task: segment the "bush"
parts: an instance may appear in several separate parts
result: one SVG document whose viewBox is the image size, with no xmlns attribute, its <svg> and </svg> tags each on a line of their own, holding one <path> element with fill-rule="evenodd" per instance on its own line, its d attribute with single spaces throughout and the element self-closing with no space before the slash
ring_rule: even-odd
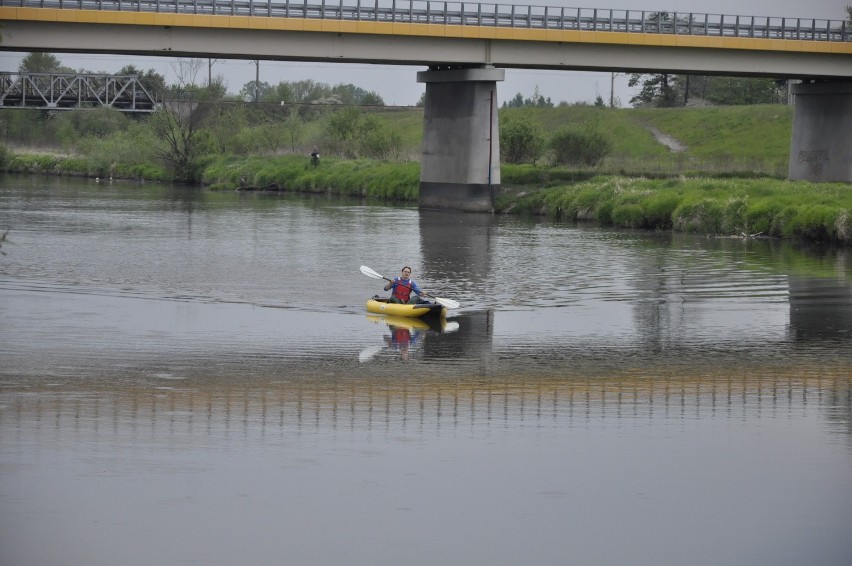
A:
<svg viewBox="0 0 852 566">
<path fill-rule="evenodd" d="M 549 144 L 554 154 L 555 162 L 564 165 L 572 165 L 597 166 L 611 153 L 613 145 L 610 139 L 600 131 L 595 124 L 588 122 L 579 127 L 568 126 L 555 132 Z"/>
<path fill-rule="evenodd" d="M 103 137 L 125 130 L 133 124 L 133 120 L 117 109 L 105 107 L 90 109 L 82 109 L 63 112 L 57 116 L 56 121 L 57 134 L 65 146 L 72 146 L 79 138 L 88 136 Z"/>
<path fill-rule="evenodd" d="M 516 118 L 505 120 L 500 126 L 500 148 L 501 158 L 504 162 L 511 163 L 535 162 L 540 157 L 545 144 L 541 128 L 529 119 Z"/>
</svg>

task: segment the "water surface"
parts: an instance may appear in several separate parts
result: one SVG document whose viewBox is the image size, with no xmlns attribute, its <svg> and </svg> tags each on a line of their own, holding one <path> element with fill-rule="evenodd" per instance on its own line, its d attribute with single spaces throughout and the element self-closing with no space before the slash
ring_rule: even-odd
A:
<svg viewBox="0 0 852 566">
<path fill-rule="evenodd" d="M 852 269 L 848 252 L 765 240 L 722 239 L 600 229 L 508 217 L 428 212 L 331 198 L 206 191 L 177 187 L 3 176 L 0 180 L 0 230 L 11 229 L 0 262 L 0 562 L 12 564 L 145 564 L 436 564 L 576 563 L 581 564 L 847 564 L 852 552 Z M 463 303 L 445 322 L 419 327 L 364 314 L 364 301 L 383 286 L 357 271 L 362 263 L 391 276 L 407 263 L 424 289 Z"/>
</svg>

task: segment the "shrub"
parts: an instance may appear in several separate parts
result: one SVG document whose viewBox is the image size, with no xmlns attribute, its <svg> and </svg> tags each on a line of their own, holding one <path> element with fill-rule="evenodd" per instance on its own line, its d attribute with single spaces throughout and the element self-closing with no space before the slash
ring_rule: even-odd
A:
<svg viewBox="0 0 852 566">
<path fill-rule="evenodd" d="M 549 144 L 554 154 L 555 162 L 565 165 L 574 165 L 597 166 L 611 153 L 613 145 L 611 141 L 593 122 L 587 122 L 579 127 L 565 127 L 555 132 Z"/>
<path fill-rule="evenodd" d="M 508 163 L 534 162 L 540 157 L 545 145 L 544 138 L 540 127 L 529 119 L 515 118 L 507 119 L 500 127 L 500 147 L 501 159 Z"/>
</svg>

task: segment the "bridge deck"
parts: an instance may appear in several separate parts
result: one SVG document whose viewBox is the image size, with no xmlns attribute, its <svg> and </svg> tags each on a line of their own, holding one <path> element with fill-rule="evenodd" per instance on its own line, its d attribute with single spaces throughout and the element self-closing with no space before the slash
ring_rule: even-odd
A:
<svg viewBox="0 0 852 566">
<path fill-rule="evenodd" d="M 381 5 L 378 0 L 323 0 L 319 2 L 304 0 L 0 0 L 0 7 L 130 12 L 143 13 L 239 16 L 417 24 L 440 26 L 461 26 L 550 30 L 562 30 L 720 37 L 733 37 L 809 41 L 852 42 L 852 26 L 843 20 L 836 20 L 628 10 L 455 2 L 424 0 L 392 0 Z"/>
</svg>

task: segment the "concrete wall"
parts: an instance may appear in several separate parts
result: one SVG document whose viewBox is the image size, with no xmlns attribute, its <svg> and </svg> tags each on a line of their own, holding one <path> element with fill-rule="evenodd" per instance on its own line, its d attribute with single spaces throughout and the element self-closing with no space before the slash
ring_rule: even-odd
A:
<svg viewBox="0 0 852 566">
<path fill-rule="evenodd" d="M 852 182 L 852 82 L 827 82 L 792 85 L 795 106 L 791 142 L 788 176 L 790 180 L 807 180 L 815 182 Z"/>
<path fill-rule="evenodd" d="M 500 187 L 500 173 L 498 113 L 496 82 L 504 79 L 504 70 L 486 68 L 431 70 L 418 73 L 417 80 L 426 84 L 420 187 L 420 208 L 481 212 L 493 212 L 493 195 Z"/>
</svg>

